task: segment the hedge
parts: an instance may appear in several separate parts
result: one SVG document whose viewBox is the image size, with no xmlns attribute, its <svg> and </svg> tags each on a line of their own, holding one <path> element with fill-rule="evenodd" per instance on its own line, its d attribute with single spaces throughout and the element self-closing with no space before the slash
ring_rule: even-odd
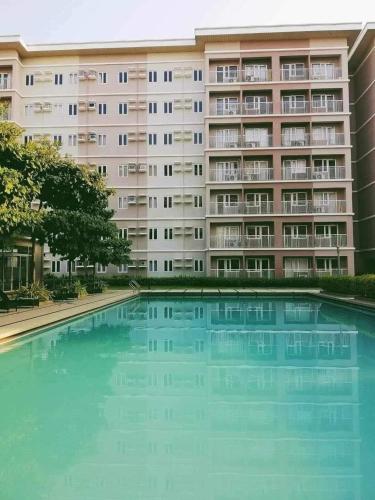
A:
<svg viewBox="0 0 375 500">
<path fill-rule="evenodd" d="M 375 274 L 367 274 L 369 275 L 352 276 L 297 278 L 254 279 L 238 278 L 195 277 L 188 276 L 166 277 L 155 278 L 145 277 L 134 277 L 142 287 L 172 286 L 175 287 L 230 287 L 234 288 L 239 287 L 291 287 L 295 288 L 302 287 L 309 287 L 322 288 L 324 291 L 336 293 L 350 294 L 375 299 Z M 112 287 L 121 286 L 128 286 L 130 277 L 119 276 L 115 277 L 106 278 L 107 284 Z"/>
</svg>

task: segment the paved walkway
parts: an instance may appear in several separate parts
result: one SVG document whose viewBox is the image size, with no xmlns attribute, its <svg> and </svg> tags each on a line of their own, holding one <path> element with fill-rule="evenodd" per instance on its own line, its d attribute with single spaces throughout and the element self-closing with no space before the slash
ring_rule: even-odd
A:
<svg viewBox="0 0 375 500">
<path fill-rule="evenodd" d="M 82 299 L 55 303 L 53 302 L 42 303 L 40 307 L 19 309 L 18 311 L 11 311 L 8 313 L 0 313 L 0 341 L 13 336 L 54 323 L 64 320 L 116 303 L 137 295 L 134 292 L 126 290 L 113 290 L 100 294 L 90 295 Z"/>
</svg>

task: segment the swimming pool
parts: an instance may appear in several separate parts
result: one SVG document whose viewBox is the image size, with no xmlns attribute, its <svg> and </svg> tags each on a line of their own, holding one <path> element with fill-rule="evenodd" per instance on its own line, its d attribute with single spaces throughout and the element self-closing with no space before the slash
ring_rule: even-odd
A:
<svg viewBox="0 0 375 500">
<path fill-rule="evenodd" d="M 368 500 L 375 497 L 375 316 L 316 299 L 294 298 L 166 298 L 135 299 L 49 329 L 41 334 L 0 346 L 0 500 L 171 500 L 240 500 Z"/>
</svg>

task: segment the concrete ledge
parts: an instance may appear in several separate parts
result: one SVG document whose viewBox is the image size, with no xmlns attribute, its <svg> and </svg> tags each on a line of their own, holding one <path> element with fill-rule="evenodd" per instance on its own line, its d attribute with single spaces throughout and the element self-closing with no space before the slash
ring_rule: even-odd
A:
<svg viewBox="0 0 375 500">
<path fill-rule="evenodd" d="M 138 296 L 138 292 L 128 291 L 111 291 L 102 294 L 91 295 L 79 300 L 54 303 L 48 303 L 39 307 L 31 309 L 24 309 L 17 312 L 4 313 L 0 314 L 0 342 L 34 330 L 66 320 L 96 310 L 130 299 L 134 297 Z"/>
</svg>

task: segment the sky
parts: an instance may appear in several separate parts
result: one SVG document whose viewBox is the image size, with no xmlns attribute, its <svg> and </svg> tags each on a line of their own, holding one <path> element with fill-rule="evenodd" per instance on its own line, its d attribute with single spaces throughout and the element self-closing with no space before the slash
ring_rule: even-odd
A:
<svg viewBox="0 0 375 500">
<path fill-rule="evenodd" d="M 165 38 L 193 38 L 195 27 L 238 26 L 334 22 L 362 22 L 375 21 L 375 0 L 193 0 L 11 0 L 0 0 L 0 35 L 20 35 L 26 43 L 69 42 L 114 40 L 133 40 Z"/>
</svg>

